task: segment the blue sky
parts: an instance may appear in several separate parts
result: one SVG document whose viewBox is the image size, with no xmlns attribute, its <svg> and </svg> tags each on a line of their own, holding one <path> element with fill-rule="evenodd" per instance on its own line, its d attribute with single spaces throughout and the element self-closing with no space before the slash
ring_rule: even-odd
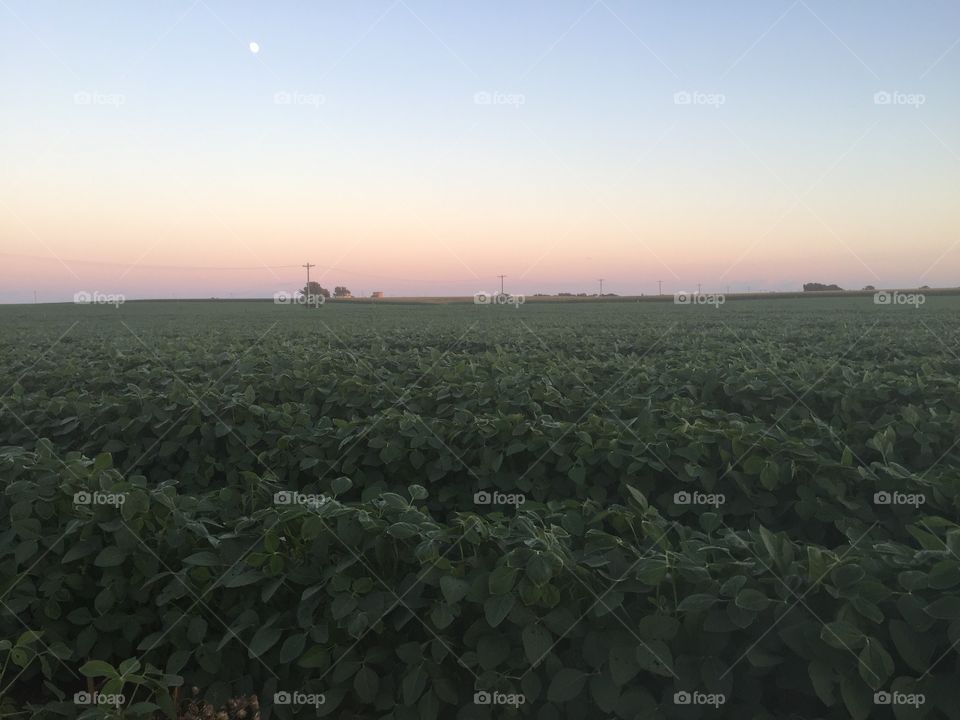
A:
<svg viewBox="0 0 960 720">
<path fill-rule="evenodd" d="M 222 293 L 262 292 L 288 280 L 287 274 L 240 278 L 216 267 L 283 266 L 310 259 L 334 266 L 330 282 L 379 283 L 390 293 L 421 292 L 470 292 L 502 270 L 530 291 L 568 289 L 601 274 L 617 292 L 649 292 L 658 277 L 677 287 L 705 284 L 791 289 L 806 279 L 877 285 L 959 284 L 957 187 L 960 174 L 960 5 L 948 2 L 526 2 L 221 2 L 210 0 L 143 3 L 0 0 L 0 147 L 7 169 L 0 181 L 0 253 L 58 260 L 66 284 L 144 282 L 136 273 L 151 265 L 211 268 L 208 278 L 185 285 L 159 278 L 156 293 L 206 294 L 211 281 Z M 5 297 L 33 294 L 19 269 Z M 92 262 L 125 266 L 122 279 L 106 271 L 89 277 Z M 876 104 L 877 92 L 890 92 L 890 104 Z M 808 277 L 826 265 L 831 277 Z"/>
</svg>

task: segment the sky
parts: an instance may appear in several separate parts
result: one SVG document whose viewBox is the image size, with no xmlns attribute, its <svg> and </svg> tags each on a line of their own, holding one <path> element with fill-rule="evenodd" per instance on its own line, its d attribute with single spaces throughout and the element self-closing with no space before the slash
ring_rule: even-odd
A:
<svg viewBox="0 0 960 720">
<path fill-rule="evenodd" d="M 952 0 L 767 0 L 719 2 L 712 0 L 403 0 L 311 1 L 171 0 L 164 2 L 0 0 L 0 302 L 64 301 L 81 291 L 145 297 L 262 297 L 304 286 L 305 262 L 324 286 L 347 285 L 355 294 L 466 295 L 497 288 L 500 273 L 512 293 L 597 292 L 633 294 L 680 291 L 795 290 L 810 280 L 850 287 L 960 286 L 960 5 Z"/>
</svg>

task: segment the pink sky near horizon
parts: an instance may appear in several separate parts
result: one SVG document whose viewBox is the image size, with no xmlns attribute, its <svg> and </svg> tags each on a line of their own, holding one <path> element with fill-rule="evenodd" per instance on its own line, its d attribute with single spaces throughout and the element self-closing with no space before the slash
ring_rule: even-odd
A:
<svg viewBox="0 0 960 720">
<path fill-rule="evenodd" d="M 955 81 L 960 60 L 954 32 L 960 8 L 894 5 L 871 9 L 869 24 L 854 7 L 819 0 L 700 5 L 695 13 L 673 3 L 569 0 L 548 4 L 454 4 L 417 0 L 417 17 L 390 3 L 304 4 L 281 14 L 262 4 L 177 0 L 165 4 L 84 6 L 9 0 L 0 21 L 0 62 L 19 71 L 0 74 L 0 158 L 0 302 L 69 301 L 76 292 L 120 293 L 128 297 L 264 297 L 303 286 L 306 261 L 321 284 L 392 295 L 464 295 L 496 289 L 502 272 L 512 293 L 595 292 L 604 277 L 604 291 L 626 295 L 681 290 L 798 290 L 805 281 L 876 287 L 960 287 L 960 99 Z M 722 95 L 717 106 L 677 103 L 677 92 Z M 877 90 L 921 95 L 923 103 L 877 103 Z M 476 102 L 477 93 L 521 98 L 519 105 Z M 299 94 L 313 103 L 276 102 Z"/>
</svg>

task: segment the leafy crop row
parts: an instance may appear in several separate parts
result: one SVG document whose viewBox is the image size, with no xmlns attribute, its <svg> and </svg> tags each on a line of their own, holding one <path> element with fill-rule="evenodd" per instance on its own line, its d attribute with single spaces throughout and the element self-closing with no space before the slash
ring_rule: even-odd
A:
<svg viewBox="0 0 960 720">
<path fill-rule="evenodd" d="M 7 327 L 20 349 L 0 351 L 10 366 L 10 387 L 0 406 L 0 518 L 0 712 L 93 717 L 118 712 L 76 702 L 76 694 L 122 695 L 126 717 L 173 712 L 182 688 L 196 686 L 213 702 L 256 691 L 265 714 L 377 718 L 771 718 L 960 717 L 956 682 L 960 636 L 960 456 L 960 361 L 939 338 L 896 316 L 878 319 L 842 312 L 829 324 L 802 313 L 784 319 L 742 314 L 633 317 L 629 306 L 583 312 L 574 324 L 543 305 L 511 315 L 423 309 L 427 322 L 397 327 L 363 308 L 282 319 L 280 326 L 165 326 L 166 317 L 103 317 L 78 334 Z M 883 704 L 875 692 L 916 701 Z"/>
</svg>

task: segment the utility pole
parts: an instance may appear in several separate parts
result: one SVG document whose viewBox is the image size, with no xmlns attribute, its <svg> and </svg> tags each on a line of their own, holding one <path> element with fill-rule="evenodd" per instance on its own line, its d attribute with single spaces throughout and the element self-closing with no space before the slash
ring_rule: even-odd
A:
<svg viewBox="0 0 960 720">
<path fill-rule="evenodd" d="M 309 262 L 301 266 L 306 268 L 307 285 L 306 286 L 307 307 L 309 308 L 311 301 L 311 295 L 312 297 L 310 282 L 310 268 L 316 265 Z"/>
<path fill-rule="evenodd" d="M 501 289 L 500 294 L 504 296 L 504 278 L 507 276 L 500 274 L 502 275 L 498 275 L 499 279 L 500 279 Z"/>
<path fill-rule="evenodd" d="M 662 280 L 658 280 L 658 294 L 662 296 Z"/>
<path fill-rule="evenodd" d="M 603 280 L 601 277 L 599 280 L 598 278 L 599 284 L 599 296 L 603 296 Z"/>
<path fill-rule="evenodd" d="M 701 293 L 701 283 L 698 283 L 698 289 L 697 294 L 700 295 Z"/>
</svg>

